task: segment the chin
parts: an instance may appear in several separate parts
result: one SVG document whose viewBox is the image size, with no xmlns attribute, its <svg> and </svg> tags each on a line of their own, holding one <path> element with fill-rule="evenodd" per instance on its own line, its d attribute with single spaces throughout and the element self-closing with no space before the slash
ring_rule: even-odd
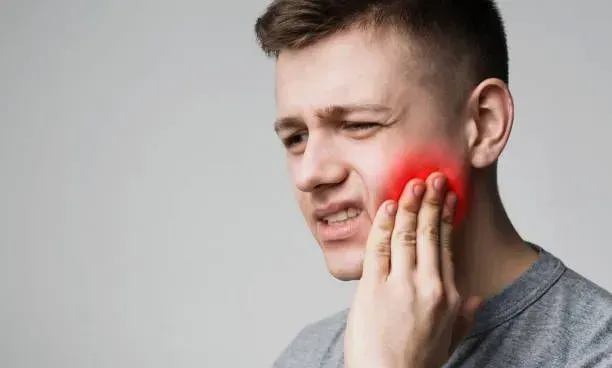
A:
<svg viewBox="0 0 612 368">
<path fill-rule="evenodd" d="M 363 255 L 364 251 L 363 246 L 361 244 L 357 245 L 337 246 L 322 247 L 326 263 L 328 270 L 333 277 L 341 281 L 348 281 L 359 280 L 362 274 L 363 260 Z"/>
</svg>

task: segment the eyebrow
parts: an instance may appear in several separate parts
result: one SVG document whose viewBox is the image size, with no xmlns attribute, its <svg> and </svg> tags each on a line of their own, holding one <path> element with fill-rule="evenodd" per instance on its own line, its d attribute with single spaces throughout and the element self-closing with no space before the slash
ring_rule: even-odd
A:
<svg viewBox="0 0 612 368">
<path fill-rule="evenodd" d="M 350 113 L 361 112 L 369 112 L 382 113 L 391 111 L 390 107 L 378 104 L 351 104 L 347 105 L 333 105 L 327 106 L 316 111 L 316 116 L 322 119 L 336 118 Z M 276 120 L 274 124 L 274 129 L 277 133 L 282 130 L 304 126 L 304 122 L 301 118 L 294 116 L 288 116 Z"/>
</svg>

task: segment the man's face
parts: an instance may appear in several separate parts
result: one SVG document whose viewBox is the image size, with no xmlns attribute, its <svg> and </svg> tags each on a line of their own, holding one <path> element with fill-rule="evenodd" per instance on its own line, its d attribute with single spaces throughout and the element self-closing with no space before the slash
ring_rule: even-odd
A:
<svg viewBox="0 0 612 368">
<path fill-rule="evenodd" d="M 393 38 L 384 40 L 357 30 L 352 30 L 325 39 L 307 48 L 295 51 L 283 51 L 279 56 L 276 72 L 277 132 L 286 147 L 288 162 L 299 206 L 309 227 L 323 251 L 328 268 L 332 275 L 341 280 L 360 279 L 364 249 L 374 216 L 384 197 L 390 166 L 395 158 L 410 150 L 430 146 L 459 147 L 458 124 L 451 124 L 434 102 L 433 94 L 422 82 L 417 67 L 411 67 L 410 53 Z"/>
</svg>

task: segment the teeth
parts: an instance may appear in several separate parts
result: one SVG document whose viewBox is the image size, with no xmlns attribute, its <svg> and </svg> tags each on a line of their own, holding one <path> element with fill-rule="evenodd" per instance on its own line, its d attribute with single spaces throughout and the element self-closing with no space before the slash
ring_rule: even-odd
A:
<svg viewBox="0 0 612 368">
<path fill-rule="evenodd" d="M 349 209 L 341 211 L 331 215 L 325 217 L 324 220 L 329 223 L 333 223 L 345 221 L 352 218 L 357 217 L 360 213 L 361 211 L 357 209 L 353 208 L 349 208 Z"/>
</svg>

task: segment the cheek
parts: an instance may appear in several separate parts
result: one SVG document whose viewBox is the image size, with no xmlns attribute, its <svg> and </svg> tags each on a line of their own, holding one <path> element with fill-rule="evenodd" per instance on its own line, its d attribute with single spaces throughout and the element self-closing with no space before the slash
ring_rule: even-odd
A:
<svg viewBox="0 0 612 368">
<path fill-rule="evenodd" d="M 464 218 L 466 213 L 467 195 L 467 179 L 460 159 L 449 151 L 435 147 L 431 147 L 402 153 L 395 156 L 390 162 L 384 179 L 383 196 L 385 200 L 390 199 L 398 201 L 407 183 L 411 180 L 415 178 L 426 180 L 429 175 L 435 172 L 442 172 L 448 179 L 450 190 L 456 193 L 458 200 L 455 218 L 455 225 L 459 225 Z"/>
<path fill-rule="evenodd" d="M 389 152 L 382 149 L 376 149 L 372 150 L 355 152 L 354 156 L 359 158 L 358 162 L 354 162 L 353 165 L 359 176 L 361 181 L 360 186 L 364 192 L 363 193 L 366 204 L 368 214 L 371 220 L 374 218 L 379 206 L 386 198 L 388 190 L 384 179 L 388 177 L 388 163 Z"/>
</svg>

